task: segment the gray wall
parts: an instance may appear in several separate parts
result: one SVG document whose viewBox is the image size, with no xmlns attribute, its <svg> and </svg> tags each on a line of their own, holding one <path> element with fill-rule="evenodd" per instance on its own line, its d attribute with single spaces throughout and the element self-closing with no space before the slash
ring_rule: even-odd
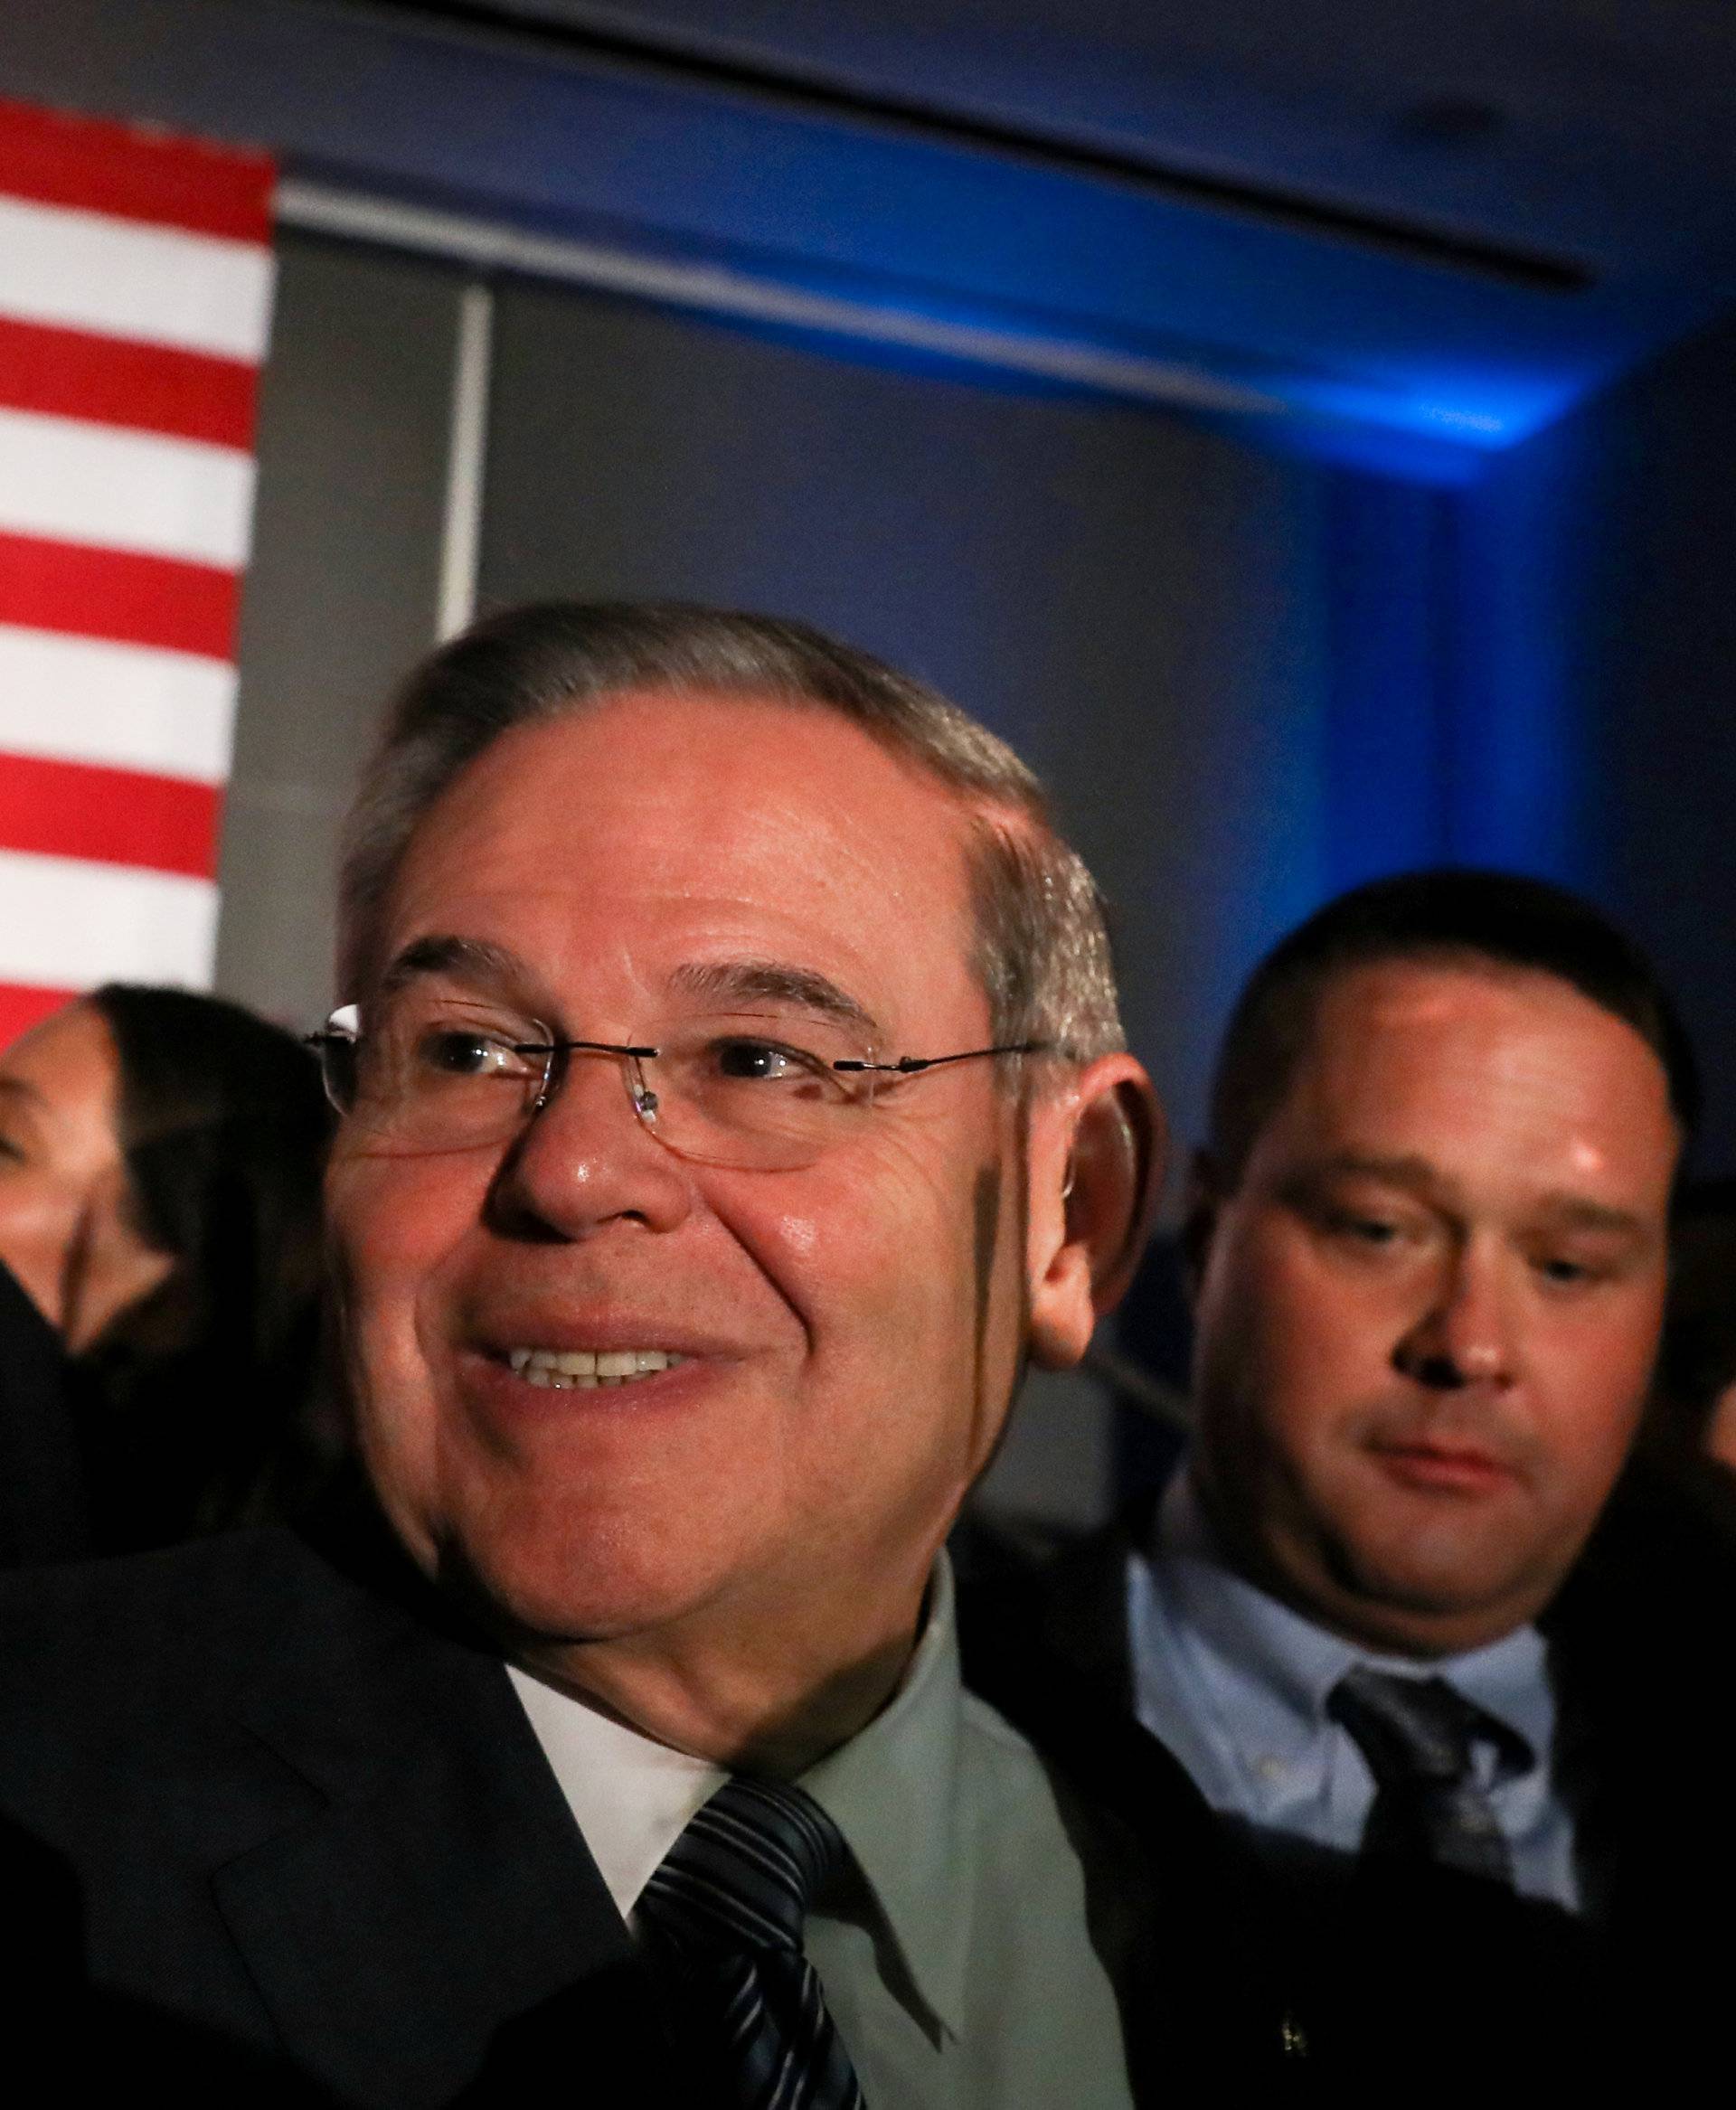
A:
<svg viewBox="0 0 1736 2110">
<path fill-rule="evenodd" d="M 280 237 L 277 310 L 260 407 L 255 544 L 242 608 L 236 749 L 223 824 L 217 976 L 219 988 L 297 1029 L 316 1025 L 330 1004 L 333 882 L 339 824 L 389 686 L 427 646 L 434 631 L 458 297 L 454 274 L 371 250 Z"/>
</svg>

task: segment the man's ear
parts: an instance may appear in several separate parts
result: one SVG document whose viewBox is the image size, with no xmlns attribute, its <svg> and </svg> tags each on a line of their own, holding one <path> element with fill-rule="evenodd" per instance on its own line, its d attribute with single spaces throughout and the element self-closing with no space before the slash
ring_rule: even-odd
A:
<svg viewBox="0 0 1736 2110">
<path fill-rule="evenodd" d="M 1029 1276 L 1031 1286 L 1028 1343 L 1033 1360 L 1044 1368 L 1068 1369 L 1082 1357 L 1098 1320 L 1123 1295 L 1143 1252 L 1162 1183 L 1166 1142 L 1165 1121 L 1149 1077 L 1137 1060 L 1124 1053 L 1102 1058 L 1082 1069 L 1070 1090 L 1036 1104 L 1032 1119 Z"/>
</svg>

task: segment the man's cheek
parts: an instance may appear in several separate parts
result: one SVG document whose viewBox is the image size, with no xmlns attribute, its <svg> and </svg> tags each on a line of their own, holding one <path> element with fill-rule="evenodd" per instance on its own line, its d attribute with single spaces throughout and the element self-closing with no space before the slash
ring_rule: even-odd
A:
<svg viewBox="0 0 1736 2110">
<path fill-rule="evenodd" d="M 360 1158 L 335 1171 L 327 1184 L 327 1219 L 337 1266 L 354 1280 L 368 1282 L 373 1299 L 401 1295 L 432 1271 L 480 1212 L 486 1188 L 452 1178 L 441 1160 Z"/>
<path fill-rule="evenodd" d="M 326 1181 L 326 1203 L 328 1245 L 338 1280 L 347 1285 L 371 1278 L 373 1260 L 390 1250 L 393 1224 L 402 1222 L 403 1212 L 392 1207 L 391 1191 L 383 1185 L 374 1166 L 363 1160 L 335 1164 Z"/>
<path fill-rule="evenodd" d="M 401 1161 L 363 1160 L 336 1172 L 328 1185 L 329 1246 L 338 1319 L 359 1412 L 374 1425 L 374 1439 L 394 1446 L 417 1440 L 412 1425 L 430 1415 L 437 1380 L 434 1352 L 445 1330 L 439 1323 L 441 1249 L 450 1242 L 442 1234 L 442 1216 Z"/>
<path fill-rule="evenodd" d="M 1392 1350 L 1404 1327 L 1373 1318 L 1359 1301 L 1335 1291 L 1334 1286 L 1291 1275 L 1278 1277 L 1270 1295 L 1244 1314 L 1252 1355 L 1258 1359 L 1262 1389 L 1283 1401 L 1285 1414 L 1300 1435 L 1321 1436 L 1360 1405 L 1378 1398 L 1391 1384 Z"/>
<path fill-rule="evenodd" d="M 828 1346 L 828 1335 L 849 1333 L 868 1323 L 878 1326 L 901 1314 L 912 1319 L 911 1293 L 948 1262 L 936 1249 L 930 1209 L 917 1206 L 929 1177 L 901 1162 L 849 1165 L 842 1158 L 815 1167 L 775 1214 L 750 1213 L 745 1206 L 729 1211 L 728 1225 L 803 1322 L 816 1350 Z M 928 1258 L 919 1271 L 912 1259 L 919 1252 Z"/>
</svg>

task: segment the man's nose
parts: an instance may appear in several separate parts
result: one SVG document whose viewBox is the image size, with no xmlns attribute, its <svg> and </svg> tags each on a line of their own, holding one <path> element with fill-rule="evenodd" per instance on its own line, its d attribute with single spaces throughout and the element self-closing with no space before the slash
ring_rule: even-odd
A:
<svg viewBox="0 0 1736 2110">
<path fill-rule="evenodd" d="M 490 1192 L 489 1209 L 495 1227 L 514 1235 L 571 1239 L 584 1237 L 608 1222 L 629 1220 L 660 1231 L 675 1229 L 692 1207 L 691 1182 L 685 1166 L 656 1139 L 635 1111 L 621 1057 L 576 1050 L 569 1057 L 558 1088 L 527 1123 L 507 1152 Z"/>
<path fill-rule="evenodd" d="M 1514 1374 L 1514 1345 L 1511 1312 L 1499 1255 L 1467 1246 L 1447 1263 L 1423 1313 L 1400 1341 L 1393 1358 L 1396 1368 L 1415 1380 L 1436 1389 L 1457 1389 L 1476 1384 L 1504 1386 Z"/>
</svg>

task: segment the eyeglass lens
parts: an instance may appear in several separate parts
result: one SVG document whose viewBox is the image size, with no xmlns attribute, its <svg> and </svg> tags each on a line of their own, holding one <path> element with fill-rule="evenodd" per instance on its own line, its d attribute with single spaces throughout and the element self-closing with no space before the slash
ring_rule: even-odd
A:
<svg viewBox="0 0 1736 2110">
<path fill-rule="evenodd" d="M 631 1106 L 648 1129 L 677 1154 L 726 1165 L 795 1168 L 833 1146 L 874 1098 L 875 1076 L 839 1074 L 833 1064 L 873 1060 L 873 1050 L 824 1020 L 790 1021 L 742 1013 L 698 1015 L 670 1021 L 646 1039 L 656 1054 L 557 1041 L 538 1022 L 484 1007 L 410 996 L 384 1006 L 377 1027 L 357 1036 L 352 1012 L 322 1040 L 321 1050 L 333 1098 L 362 1128 L 363 1144 L 386 1152 L 435 1152 L 505 1142 L 558 1093 L 574 1088 L 573 1066 L 600 1060 L 618 1063 Z"/>
</svg>

